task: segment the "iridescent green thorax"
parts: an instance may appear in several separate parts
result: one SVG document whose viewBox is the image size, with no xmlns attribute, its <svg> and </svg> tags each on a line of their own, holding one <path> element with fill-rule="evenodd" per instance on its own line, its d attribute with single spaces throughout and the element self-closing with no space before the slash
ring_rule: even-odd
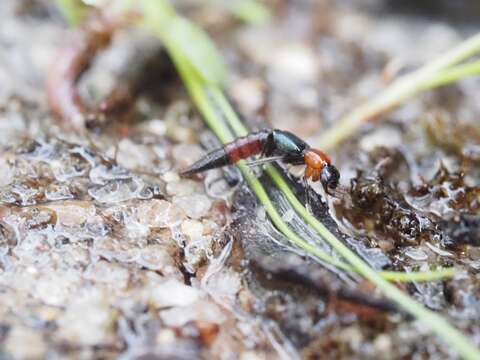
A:
<svg viewBox="0 0 480 360">
<path fill-rule="evenodd" d="M 276 148 L 276 152 L 281 154 L 285 154 L 285 162 L 292 163 L 303 163 L 303 156 L 304 150 L 309 148 L 309 145 L 301 139 L 292 133 L 287 131 L 277 130 L 273 130 L 273 137 Z"/>
</svg>

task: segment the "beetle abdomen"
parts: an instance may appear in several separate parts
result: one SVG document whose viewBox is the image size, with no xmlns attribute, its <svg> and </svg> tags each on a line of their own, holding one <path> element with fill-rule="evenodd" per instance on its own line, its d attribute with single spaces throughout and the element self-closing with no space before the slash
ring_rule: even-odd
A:
<svg viewBox="0 0 480 360">
<path fill-rule="evenodd" d="M 189 167 L 180 173 L 181 176 L 190 176 L 196 173 L 201 172 L 212 169 L 225 166 L 225 165 L 229 164 L 229 158 L 226 151 L 224 147 L 220 148 L 212 151 Z"/>
<path fill-rule="evenodd" d="M 245 159 L 254 155 L 262 153 L 264 140 L 266 139 L 265 132 L 257 132 L 248 135 L 248 136 L 239 138 L 225 146 L 225 150 L 228 155 L 230 164 L 233 164 L 237 162 L 242 159 Z"/>
</svg>

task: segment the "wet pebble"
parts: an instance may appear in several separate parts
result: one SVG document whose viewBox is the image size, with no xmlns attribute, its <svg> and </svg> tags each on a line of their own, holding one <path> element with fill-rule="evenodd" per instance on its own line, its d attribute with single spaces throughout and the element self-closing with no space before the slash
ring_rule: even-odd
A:
<svg viewBox="0 0 480 360">
<path fill-rule="evenodd" d="M 191 241 L 195 241 L 201 239 L 203 234 L 204 228 L 204 227 L 201 221 L 187 219 L 182 223 L 181 228 L 183 234 L 190 238 Z"/>
<path fill-rule="evenodd" d="M 192 164 L 197 160 L 201 158 L 204 154 L 204 152 L 199 145 L 187 144 L 179 144 L 173 148 L 172 156 L 175 161 L 179 166 L 180 169 L 186 168 L 188 166 Z"/>
<path fill-rule="evenodd" d="M 126 138 L 120 141 L 118 145 L 117 154 L 116 159 L 119 165 L 123 166 L 128 169 L 151 169 L 153 164 L 155 164 L 157 157 L 151 146 L 147 145 L 137 144 Z"/>
<path fill-rule="evenodd" d="M 90 264 L 83 274 L 83 278 L 99 284 L 102 283 L 110 287 L 118 289 L 125 289 L 127 286 L 129 278 L 129 273 L 128 269 L 118 264 L 105 261 L 97 261 L 96 263 Z"/>
<path fill-rule="evenodd" d="M 46 209 L 49 209 L 55 212 L 57 220 L 57 224 L 68 227 L 82 226 L 92 217 L 96 214 L 96 209 L 91 202 L 85 201 L 76 201 L 72 200 L 68 201 L 53 203 L 51 203 L 45 206 Z"/>
<path fill-rule="evenodd" d="M 59 328 L 56 335 L 62 340 L 87 346 L 103 344 L 107 344 L 112 341 L 114 334 L 112 330 L 114 324 L 115 314 L 107 302 L 108 294 L 103 292 L 98 287 L 93 289 L 81 291 L 73 300 L 69 305 L 58 321 Z"/>
<path fill-rule="evenodd" d="M 249 78 L 245 79 L 240 79 L 236 81 L 234 86 L 232 90 L 232 95 L 235 100 L 246 114 L 253 115 L 257 114 L 265 105 L 267 87 L 264 81 L 259 78 Z"/>
<path fill-rule="evenodd" d="M 223 302 L 233 305 L 237 296 L 240 291 L 242 287 L 242 281 L 239 273 L 236 272 L 231 269 L 223 269 L 216 273 L 209 278 L 207 284 L 207 288 L 219 298 Z"/>
<path fill-rule="evenodd" d="M 181 207 L 174 203 L 171 203 L 165 200 L 154 199 L 143 203 L 138 208 L 136 212 L 136 219 L 141 224 L 153 228 L 162 228 L 180 225 L 181 221 L 185 219 L 185 211 Z"/>
<path fill-rule="evenodd" d="M 418 248 L 409 247 L 407 248 L 406 248 L 404 252 L 405 256 L 406 256 L 416 261 L 424 261 L 428 259 L 428 255 L 422 250 Z"/>
<path fill-rule="evenodd" d="M 10 184 L 14 181 L 14 176 L 15 174 L 13 169 L 5 157 L 1 157 L 3 158 L 0 158 L 0 187 L 9 185 Z"/>
<path fill-rule="evenodd" d="M 81 283 L 80 275 L 74 271 L 55 271 L 49 270 L 46 274 L 40 273 L 37 275 L 38 279 L 36 280 L 32 289 L 32 294 L 35 298 L 40 300 L 45 304 L 53 306 L 61 306 L 67 303 L 71 300 L 72 293 Z"/>
<path fill-rule="evenodd" d="M 174 327 L 181 327 L 190 322 L 195 321 L 205 321 L 220 324 L 224 321 L 225 317 L 219 307 L 215 303 L 204 300 L 198 300 L 190 305 L 182 307 L 175 307 L 160 312 L 160 316 L 166 325 Z"/>
<path fill-rule="evenodd" d="M 191 305 L 197 301 L 201 296 L 201 292 L 193 287 L 184 284 L 175 279 L 167 279 L 167 280 L 155 286 L 148 294 L 150 302 L 157 308 L 162 308 L 178 306 L 182 307 Z"/>
<path fill-rule="evenodd" d="M 93 197 L 98 202 L 106 204 L 113 204 L 135 199 L 147 199 L 152 197 L 153 193 L 147 188 L 145 183 L 139 177 L 135 177 L 130 179 L 125 180 L 111 181 L 102 186 L 94 186 L 88 190 L 89 195 Z"/>
<path fill-rule="evenodd" d="M 319 65 L 316 57 L 312 49 L 303 43 L 292 43 L 283 46 L 277 49 L 276 50 L 271 68 L 279 78 L 289 79 L 289 80 L 309 82 L 313 81 L 318 77 L 319 71 Z"/>
<path fill-rule="evenodd" d="M 184 179 L 181 180 L 168 182 L 166 186 L 166 191 L 168 195 L 172 196 L 176 195 L 180 196 L 191 195 L 192 193 L 200 191 L 199 187 L 199 183 L 192 180 Z"/>
<path fill-rule="evenodd" d="M 19 325 L 14 327 L 9 333 L 4 345 L 7 352 L 16 359 L 37 359 L 44 358 L 48 348 L 44 340 L 41 332 Z"/>
<path fill-rule="evenodd" d="M 173 203 L 179 207 L 184 211 L 187 216 L 193 219 L 199 219 L 206 216 L 209 212 L 212 205 L 212 200 L 208 196 L 201 194 L 193 194 L 188 196 L 175 196 L 173 199 Z"/>
<path fill-rule="evenodd" d="M 107 164 L 98 164 L 97 166 L 93 167 L 89 173 L 89 177 L 91 181 L 95 184 L 103 185 L 107 184 L 110 180 L 127 180 L 131 178 L 132 174 L 126 169 L 124 167 L 113 164 L 105 165 Z"/>
<path fill-rule="evenodd" d="M 361 149 L 366 152 L 369 152 L 373 150 L 378 147 L 393 148 L 398 148 L 402 143 L 402 138 L 400 130 L 392 127 L 378 127 L 370 133 L 362 137 L 362 138 L 359 144 Z"/>
<path fill-rule="evenodd" d="M 172 254 L 173 250 L 168 250 L 165 246 L 159 245 L 148 245 L 150 246 L 141 249 L 135 261 L 141 266 L 151 270 L 158 271 L 165 275 L 174 274 L 180 273 L 175 264 Z"/>
</svg>

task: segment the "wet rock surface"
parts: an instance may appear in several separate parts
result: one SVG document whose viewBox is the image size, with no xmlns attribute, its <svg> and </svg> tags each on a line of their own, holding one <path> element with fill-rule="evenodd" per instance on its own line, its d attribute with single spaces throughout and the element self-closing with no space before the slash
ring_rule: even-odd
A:
<svg viewBox="0 0 480 360">
<path fill-rule="evenodd" d="M 213 144 L 160 46 L 133 31 L 121 31 L 80 82 L 81 93 L 93 103 L 135 64 L 137 77 L 145 71 L 132 111 L 116 123 L 84 134 L 67 132 L 50 116 L 42 83 L 58 48 L 70 35 L 52 3 L 4 0 L 0 4 L 3 21 L 0 31 L 0 272 L 0 358 L 15 359 L 58 358 L 184 359 L 349 358 L 456 358 L 456 354 L 423 325 L 409 318 L 354 274 L 337 270 L 306 255 L 280 235 L 234 170 L 216 170 L 192 179 L 181 179 L 177 172 L 197 159 Z M 313 213 L 376 270 L 425 271 L 441 266 L 455 266 L 459 271 L 452 280 L 398 285 L 418 301 L 441 314 L 480 345 L 480 250 L 478 91 L 479 80 L 471 79 L 416 97 L 330 154 L 340 169 L 343 192 L 326 199 L 312 187 L 307 194 L 292 169 L 289 180 L 300 199 L 309 202 Z M 293 131 L 307 140 L 313 139 L 345 113 L 373 94 L 378 93 L 400 73 L 429 60 L 479 28 L 461 14 L 478 12 L 478 6 L 462 0 L 452 7 L 451 3 L 373 1 L 272 1 L 273 23 L 261 26 L 245 25 L 187 4 L 179 4 L 214 36 L 228 61 L 231 73 L 229 94 L 254 128 L 269 126 Z M 261 178 L 285 221 L 307 240 L 334 255 L 329 246 L 301 221 L 265 176 Z M 155 59 L 138 61 L 140 52 Z M 412 47 L 411 39 L 426 45 Z"/>
</svg>

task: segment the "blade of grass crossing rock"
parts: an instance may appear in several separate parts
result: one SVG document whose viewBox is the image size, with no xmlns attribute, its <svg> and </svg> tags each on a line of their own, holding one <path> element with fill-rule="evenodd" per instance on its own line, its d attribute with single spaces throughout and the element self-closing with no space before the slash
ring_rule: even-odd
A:
<svg viewBox="0 0 480 360">
<path fill-rule="evenodd" d="M 293 232 L 283 220 L 274 207 L 264 189 L 260 183 L 252 173 L 248 167 L 240 162 L 239 166 L 248 183 L 266 209 L 267 213 L 271 218 L 274 224 L 291 242 L 312 255 L 328 263 L 344 270 L 354 271 L 356 270 L 329 255 L 321 249 L 307 242 Z M 191 95 L 204 117 L 209 126 L 223 143 L 230 142 L 233 138 L 228 129 L 223 125 L 223 121 L 218 120 L 218 113 L 210 103 L 204 86 L 195 83 L 194 81 L 184 80 L 188 87 Z M 406 272 L 383 271 L 379 273 L 383 278 L 393 281 L 405 282 L 410 281 L 431 281 L 453 276 L 455 273 L 455 269 L 451 268 L 437 271 L 419 272 L 404 273 Z M 188 70 L 188 66 L 185 61 L 181 61 L 177 58 L 176 62 L 178 67 L 183 69 L 182 73 L 182 77 L 186 79 L 190 79 L 194 78 L 194 73 Z M 226 117 L 234 115 L 232 108 L 224 108 Z M 291 198 L 289 200 L 295 199 L 298 207 L 304 207 L 290 191 Z M 209 95 L 218 94 L 218 90 L 210 88 Z M 244 126 L 241 124 L 236 124 L 237 131 Z M 287 183 L 283 183 L 284 187 L 288 188 Z M 277 179 L 283 180 L 280 174 Z"/>
<path fill-rule="evenodd" d="M 427 309 L 422 305 L 412 299 L 392 284 L 382 278 L 382 276 L 369 266 L 344 244 L 335 237 L 327 228 L 308 212 L 295 196 L 291 190 L 276 169 L 270 166 L 267 171 L 275 183 L 282 191 L 290 202 L 292 206 L 322 237 L 326 241 L 363 276 L 374 284 L 386 296 L 423 323 L 447 343 L 454 347 L 465 359 L 480 359 L 480 351 L 473 343 L 441 316 Z M 243 135 L 247 131 L 221 91 L 217 90 L 213 90 L 213 96 L 224 111 L 231 126 L 239 135 Z"/>
<path fill-rule="evenodd" d="M 480 33 L 471 37 L 444 54 L 439 56 L 419 69 L 401 77 L 396 80 L 375 97 L 345 115 L 333 126 L 322 133 L 314 143 L 316 147 L 328 150 L 334 147 L 355 133 L 361 125 L 382 115 L 395 108 L 409 98 L 425 90 L 451 83 L 461 78 L 469 76 L 480 75 L 479 68 L 471 64 L 457 65 L 461 62 L 465 61 L 480 52 Z"/>
<path fill-rule="evenodd" d="M 378 287 L 382 293 L 429 327 L 447 343 L 454 347 L 459 354 L 468 359 L 480 359 L 480 352 L 472 342 L 440 316 L 422 306 L 384 279 L 330 232 L 323 225 L 310 215 L 288 187 L 279 173 L 270 167 L 268 171 L 277 185 L 285 194 L 293 206 L 305 219 L 341 256 L 351 264 L 354 269 Z M 167 49 L 175 64 L 191 96 L 210 127 L 223 142 L 230 141 L 232 136 L 217 118 L 215 107 L 210 103 L 207 92 L 212 94 L 215 100 L 225 114 L 233 129 L 244 134 L 247 130 L 240 121 L 219 88 L 201 76 L 203 72 L 195 68 L 195 62 L 188 58 L 196 54 L 179 50 L 170 38 Z M 350 271 L 350 267 L 313 246 L 309 244 L 299 237 L 285 224 L 268 197 L 267 193 L 260 183 L 244 164 L 240 162 L 239 166 L 249 185 L 259 198 L 276 227 L 297 245 L 327 262 L 333 262 L 336 266 Z M 152 30 L 163 39 L 169 35 L 163 31 L 155 31 L 156 24 L 152 24 Z M 151 3 L 152 0 L 144 0 Z"/>
<path fill-rule="evenodd" d="M 241 161 L 238 166 L 247 182 L 265 208 L 267 213 L 276 227 L 280 231 L 293 243 L 308 253 L 329 264 L 347 271 L 354 270 L 349 266 L 318 248 L 302 239 L 289 228 L 275 208 L 262 185 L 248 167 Z M 233 138 L 228 129 L 221 125 L 222 122 L 217 120 L 217 112 L 210 102 L 201 81 L 194 81 L 199 79 L 192 70 L 188 62 L 177 52 L 173 57 L 175 64 L 185 83 L 190 94 L 209 126 L 223 143 L 230 142 Z"/>
</svg>

